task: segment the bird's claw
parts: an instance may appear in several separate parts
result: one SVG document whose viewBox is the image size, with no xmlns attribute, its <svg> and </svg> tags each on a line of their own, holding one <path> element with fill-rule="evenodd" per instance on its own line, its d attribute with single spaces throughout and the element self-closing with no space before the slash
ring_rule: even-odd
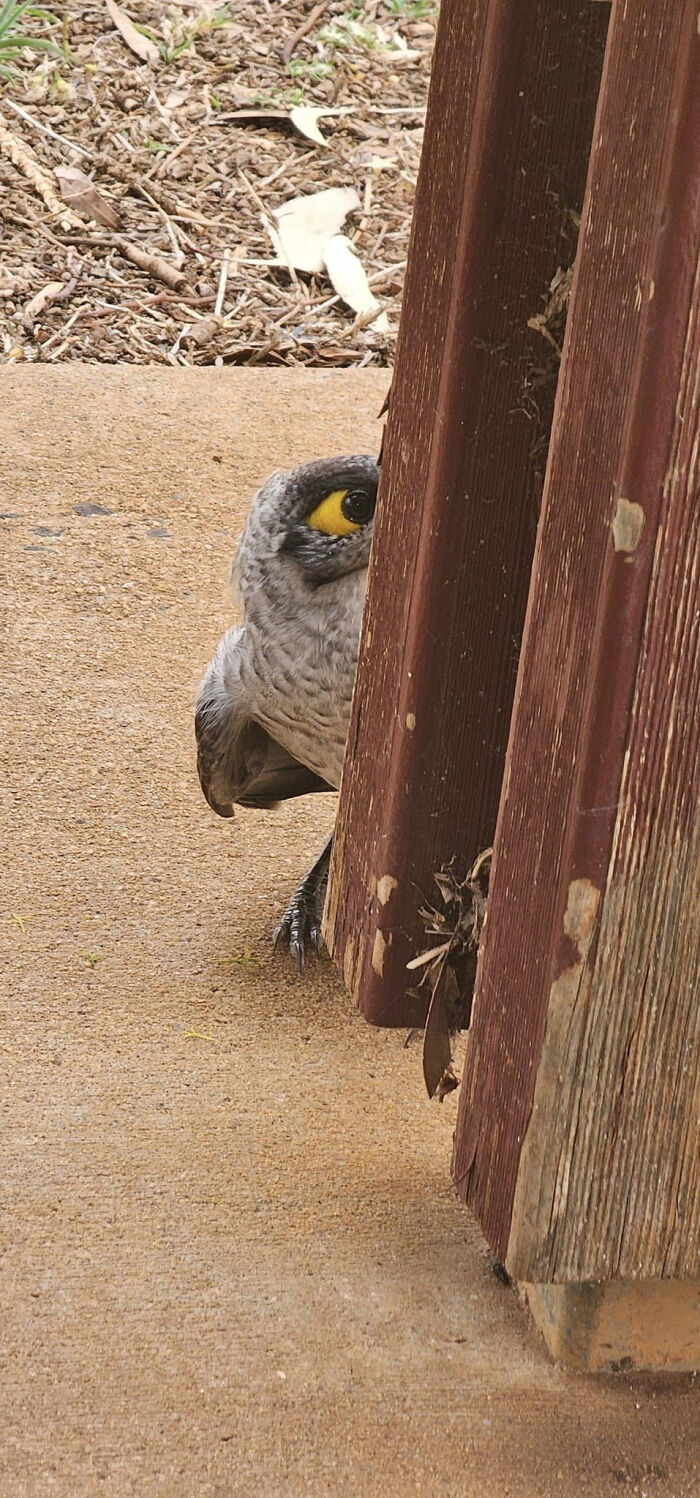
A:
<svg viewBox="0 0 700 1498">
<path fill-rule="evenodd" d="M 295 960 L 301 973 L 303 969 L 305 950 L 308 945 L 318 954 L 322 941 L 320 925 L 316 910 L 311 908 L 311 902 L 315 899 L 315 895 L 306 891 L 303 885 L 295 893 L 273 934 L 273 950 L 276 950 L 279 944 L 287 945 L 292 956 Z"/>
<path fill-rule="evenodd" d="M 273 934 L 273 951 L 280 943 L 287 945 L 301 972 L 303 971 L 305 952 L 309 946 L 318 954 L 323 943 L 321 923 L 327 885 L 327 876 L 330 853 L 330 843 L 295 892 Z"/>
</svg>

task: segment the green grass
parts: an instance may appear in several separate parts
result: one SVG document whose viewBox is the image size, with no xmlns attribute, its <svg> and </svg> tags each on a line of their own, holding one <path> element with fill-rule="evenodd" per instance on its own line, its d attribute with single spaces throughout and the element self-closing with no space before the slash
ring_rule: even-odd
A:
<svg viewBox="0 0 700 1498">
<path fill-rule="evenodd" d="M 158 46 L 163 60 L 167 63 L 174 61 L 191 48 L 198 38 L 227 25 L 232 19 L 228 7 L 224 6 L 211 16 L 203 16 L 191 23 L 182 25 L 168 40 L 163 40 L 149 31 L 147 33 Z"/>
<path fill-rule="evenodd" d="M 286 70 L 290 77 L 302 79 L 310 83 L 315 83 L 332 76 L 336 64 L 332 60 L 315 59 L 308 61 L 300 59 L 291 59 L 286 65 Z"/>
<path fill-rule="evenodd" d="M 383 0 L 391 14 L 409 22 L 425 19 L 431 19 L 436 16 L 438 7 L 435 0 Z"/>
<path fill-rule="evenodd" d="M 65 57 L 63 50 L 47 38 L 33 36 L 31 29 L 32 22 L 45 21 L 58 25 L 58 18 L 44 9 L 33 5 L 30 0 L 5 0 L 0 6 L 0 77 L 17 78 L 19 71 L 12 62 L 22 50 L 43 51 L 58 57 Z"/>
</svg>

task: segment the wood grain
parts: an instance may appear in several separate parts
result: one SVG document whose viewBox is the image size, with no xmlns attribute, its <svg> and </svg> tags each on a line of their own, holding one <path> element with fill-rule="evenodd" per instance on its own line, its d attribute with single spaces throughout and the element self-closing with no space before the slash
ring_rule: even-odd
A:
<svg viewBox="0 0 700 1498">
<path fill-rule="evenodd" d="M 601 1283 L 527 1285 L 523 1288 L 531 1314 L 553 1358 L 580 1372 L 630 1372 L 634 1371 L 693 1372 L 700 1369 L 700 1281 L 621 1281 Z"/>
<path fill-rule="evenodd" d="M 607 28 L 607 9 L 584 0 L 543 0 L 524 7 L 519 0 L 442 0 L 390 411 L 360 660 L 326 916 L 328 946 L 364 1014 L 376 1023 L 409 1024 L 425 1017 L 425 1003 L 408 995 L 406 965 L 420 938 L 419 907 L 432 890 L 432 874 L 455 854 L 468 866 L 493 838 L 535 538 L 557 369 L 550 345 L 528 322 L 542 311 L 553 276 L 573 260 Z"/>
<path fill-rule="evenodd" d="M 700 48 L 696 6 L 688 0 L 641 0 L 638 5 L 614 7 L 594 144 L 498 829 L 454 1156 L 457 1187 L 472 1202 L 494 1248 L 517 1278 L 538 1282 L 700 1275 L 700 562 L 700 276 Z"/>
</svg>

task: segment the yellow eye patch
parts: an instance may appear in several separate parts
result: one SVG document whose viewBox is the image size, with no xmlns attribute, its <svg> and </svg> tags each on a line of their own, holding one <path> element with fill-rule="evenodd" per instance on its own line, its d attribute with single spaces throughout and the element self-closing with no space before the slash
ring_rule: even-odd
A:
<svg viewBox="0 0 700 1498">
<path fill-rule="evenodd" d="M 345 536 L 360 530 L 360 525 L 346 518 L 342 511 L 342 502 L 348 493 L 346 489 L 334 491 L 327 495 L 308 517 L 306 522 L 310 527 L 330 536 Z"/>
</svg>

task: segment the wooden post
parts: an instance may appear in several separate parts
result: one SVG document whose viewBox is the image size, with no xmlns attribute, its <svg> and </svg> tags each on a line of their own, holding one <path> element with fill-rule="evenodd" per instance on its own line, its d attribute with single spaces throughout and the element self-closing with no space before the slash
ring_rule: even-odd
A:
<svg viewBox="0 0 700 1498">
<path fill-rule="evenodd" d="M 528 589 L 558 361 L 550 342 L 528 322 L 543 312 L 553 277 L 573 261 L 604 48 L 609 7 L 583 0 L 442 0 L 386 442 L 361 653 L 324 930 L 331 951 L 364 1015 L 377 1024 L 410 1024 L 424 1017 L 424 1003 L 409 997 L 406 961 L 415 953 L 421 902 L 433 893 L 432 874 L 456 852 L 469 863 L 493 837 Z"/>
<path fill-rule="evenodd" d="M 700 43 L 696 0 L 641 0 L 613 8 L 519 675 L 456 1137 L 453 1177 L 512 1275 L 530 1285 L 530 1303 L 552 1346 L 585 1366 L 697 1366 L 700 1362 L 700 753 Z M 596 1304 L 581 1348 L 582 1308 Z"/>
</svg>

